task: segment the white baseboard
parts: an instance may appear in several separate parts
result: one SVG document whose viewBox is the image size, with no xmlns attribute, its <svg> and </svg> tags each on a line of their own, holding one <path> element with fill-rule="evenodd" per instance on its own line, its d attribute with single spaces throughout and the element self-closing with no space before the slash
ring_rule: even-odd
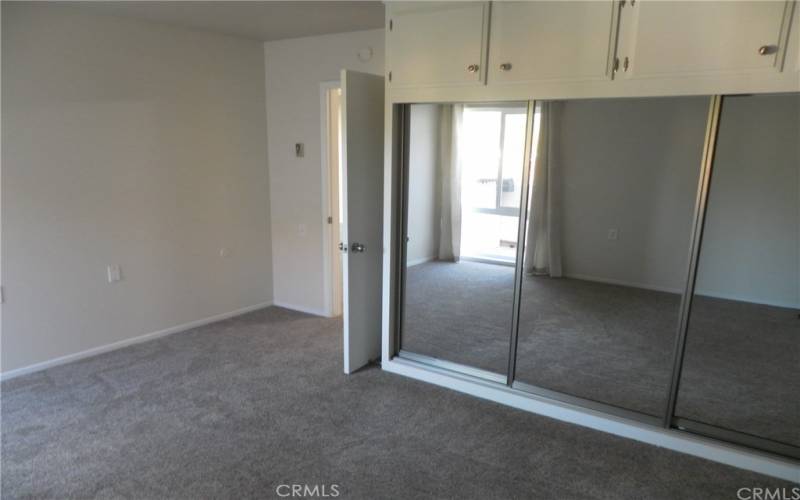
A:
<svg viewBox="0 0 800 500">
<path fill-rule="evenodd" d="M 312 308 L 305 306 L 288 303 L 283 301 L 275 300 L 272 305 L 283 308 L 318 316 L 327 317 L 331 317 L 328 313 L 322 309 Z"/>
<path fill-rule="evenodd" d="M 567 278 L 602 283 L 606 284 L 617 285 L 648 290 L 676 294 L 682 294 L 683 290 L 679 288 L 674 288 L 651 284 L 626 281 L 581 274 L 570 274 L 572 273 L 563 275 Z"/>
<path fill-rule="evenodd" d="M 165 329 L 97 347 L 34 364 L 0 373 L 0 380 L 7 380 L 20 376 L 93 356 L 169 335 L 237 316 L 273 305 L 271 302 L 264 302 L 232 311 L 181 324 Z"/>
<path fill-rule="evenodd" d="M 461 255 L 460 260 L 463 261 L 481 263 L 493 265 L 497 265 L 511 267 L 515 267 L 515 261 L 504 260 L 499 258 L 479 257 L 465 256 Z"/>
<path fill-rule="evenodd" d="M 795 302 L 781 301 L 766 301 L 760 298 L 742 295 L 732 294 L 710 290 L 704 290 L 700 288 L 695 290 L 695 295 L 740 302 L 745 302 L 753 304 L 792 309 L 800 309 L 800 304 Z"/>
<path fill-rule="evenodd" d="M 418 265 L 436 260 L 436 257 L 432 256 L 428 256 L 430 257 L 425 257 L 414 259 L 408 260 L 406 264 L 406 267 L 410 267 Z"/>
<path fill-rule="evenodd" d="M 800 305 L 794 302 L 766 301 L 760 298 L 714 291 L 700 288 L 695 288 L 695 295 L 728 300 L 778 307 L 794 309 L 800 308 Z M 565 277 L 574 279 L 630 287 L 682 295 L 683 289 L 672 288 L 656 285 L 604 278 L 580 274 L 565 274 Z"/>
</svg>

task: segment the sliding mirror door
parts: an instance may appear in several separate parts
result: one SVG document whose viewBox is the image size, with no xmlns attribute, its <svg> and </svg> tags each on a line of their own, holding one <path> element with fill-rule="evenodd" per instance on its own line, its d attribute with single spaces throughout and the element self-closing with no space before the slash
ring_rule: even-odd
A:
<svg viewBox="0 0 800 500">
<path fill-rule="evenodd" d="M 452 104 L 417 104 L 408 106 L 405 182 L 406 192 L 406 221 L 404 305 L 402 309 L 400 347 L 402 355 L 468 366 L 497 374 L 504 380 L 507 369 L 513 307 L 514 279 L 527 121 L 527 103 L 498 105 Z"/>
<path fill-rule="evenodd" d="M 709 425 L 800 448 L 800 228 L 800 94 L 733 96 L 723 99 L 688 329 L 676 409 L 677 424 L 702 433 Z"/>
<path fill-rule="evenodd" d="M 563 399 L 580 398 L 664 419 L 682 294 L 685 287 L 694 214 L 710 98 L 704 97 L 613 99 L 537 102 L 533 135 L 530 204 L 526 227 L 514 387 Z"/>
</svg>

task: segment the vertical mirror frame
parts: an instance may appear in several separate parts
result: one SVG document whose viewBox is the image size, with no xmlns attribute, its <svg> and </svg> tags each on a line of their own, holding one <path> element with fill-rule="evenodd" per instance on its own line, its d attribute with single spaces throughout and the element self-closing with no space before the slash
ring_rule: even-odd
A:
<svg viewBox="0 0 800 500">
<path fill-rule="evenodd" d="M 523 265 L 526 237 L 527 220 L 530 209 L 530 174 L 532 159 L 534 115 L 536 104 L 536 100 L 530 100 L 527 109 L 526 133 L 523 158 L 522 183 L 523 188 L 521 193 L 520 208 L 518 219 L 517 244 L 515 266 L 513 305 L 506 385 L 512 387 L 515 377 L 518 341 L 519 322 L 521 307 L 521 296 L 523 276 Z"/>
<path fill-rule="evenodd" d="M 400 133 L 395 137 L 398 159 L 396 218 L 394 253 L 397 257 L 391 274 L 395 282 L 392 316 L 395 320 L 390 332 L 392 343 L 389 357 L 396 357 L 503 385 L 513 390 L 664 428 L 671 428 L 794 459 L 800 459 L 800 447 L 737 431 L 678 417 L 675 413 L 685 352 L 688 329 L 706 214 L 720 119 L 724 98 L 721 94 L 709 97 L 709 108 L 701 162 L 688 250 L 689 259 L 685 284 L 680 303 L 678 324 L 673 352 L 672 370 L 662 418 L 592 400 L 534 386 L 515 380 L 522 285 L 522 262 L 530 198 L 530 176 L 534 118 L 536 100 L 528 100 L 525 145 L 519 220 L 514 282 L 511 332 L 509 338 L 509 356 L 506 376 L 402 350 L 401 342 L 404 310 L 407 226 L 408 186 L 407 177 L 408 169 L 409 103 L 396 105 Z"/>
</svg>

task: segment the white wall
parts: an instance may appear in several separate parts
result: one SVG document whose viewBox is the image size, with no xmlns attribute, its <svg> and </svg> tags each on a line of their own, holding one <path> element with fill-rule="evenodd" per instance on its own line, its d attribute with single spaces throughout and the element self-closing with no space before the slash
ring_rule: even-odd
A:
<svg viewBox="0 0 800 500">
<path fill-rule="evenodd" d="M 565 274 L 571 276 L 677 292 L 682 292 L 686 272 L 688 249 L 708 108 L 708 97 L 574 101 L 564 104 L 561 128 L 563 219 L 562 253 Z M 800 152 L 798 141 L 800 99 L 797 95 L 725 99 L 697 284 L 699 294 L 796 308 L 800 302 Z M 608 229 L 618 229 L 618 240 L 608 240 Z"/>
<path fill-rule="evenodd" d="M 561 125 L 563 224 L 562 254 L 564 271 L 567 275 L 677 292 L 682 291 L 688 259 L 688 248 L 708 110 L 708 97 L 572 101 L 564 104 Z M 618 230 L 618 240 L 608 240 L 608 229 Z"/>
<path fill-rule="evenodd" d="M 778 96 L 734 97 L 725 99 L 722 113 L 697 282 L 698 293 L 734 299 L 796 308 L 800 307 L 800 94 Z"/>
<path fill-rule="evenodd" d="M 418 104 L 410 107 L 409 140 L 409 190 L 407 264 L 412 265 L 434 260 L 438 255 L 440 210 L 439 205 L 441 185 L 439 181 L 439 126 L 441 106 L 434 104 Z"/>
<path fill-rule="evenodd" d="M 322 202 L 320 83 L 339 79 L 340 69 L 348 69 L 377 74 L 384 73 L 384 33 L 383 29 L 322 36 L 302 38 L 265 43 L 268 146 L 271 189 L 271 226 L 273 240 L 274 298 L 276 304 L 325 315 L 323 264 L 323 229 L 328 213 Z M 373 54 L 369 61 L 363 63 L 358 57 L 358 50 L 371 47 Z M 305 143 L 305 157 L 294 157 L 294 145 L 298 142 Z"/>
<path fill-rule="evenodd" d="M 2 320 L 2 368 L 5 372 L 167 328 L 271 301 L 271 266 L 262 43 L 137 21 L 90 16 L 60 4 L 2 3 L 2 231 L 2 268 L 6 297 Z M 121 264 L 124 280 L 113 285 L 106 282 L 106 265 Z M 226 259 L 219 256 L 222 246 L 231 252 Z"/>
</svg>

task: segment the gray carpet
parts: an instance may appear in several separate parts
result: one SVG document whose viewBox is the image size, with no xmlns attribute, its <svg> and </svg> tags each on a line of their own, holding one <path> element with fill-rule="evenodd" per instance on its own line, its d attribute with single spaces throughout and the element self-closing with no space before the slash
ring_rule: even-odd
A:
<svg viewBox="0 0 800 500">
<path fill-rule="evenodd" d="M 275 488 L 281 484 L 337 485 L 343 499 L 403 498 L 672 499 L 731 499 L 742 486 L 789 487 L 788 483 L 591 430 L 562 423 L 370 368 L 348 377 L 341 373 L 341 322 L 318 318 L 278 308 L 271 308 L 2 383 L 2 498 L 238 498 L 277 498 Z"/>
<path fill-rule="evenodd" d="M 669 382 L 680 299 L 679 295 L 580 280 L 526 277 L 523 287 L 516 377 L 518 381 L 653 415 L 663 416 Z M 687 355 L 677 411 L 678 415 L 800 446 L 800 324 L 796 310 L 698 296 L 694 303 L 687 346 Z M 404 350 L 506 374 L 512 308 L 513 268 L 469 262 L 458 263 L 432 262 L 409 268 L 407 276 L 407 304 L 402 346 Z"/>
</svg>

